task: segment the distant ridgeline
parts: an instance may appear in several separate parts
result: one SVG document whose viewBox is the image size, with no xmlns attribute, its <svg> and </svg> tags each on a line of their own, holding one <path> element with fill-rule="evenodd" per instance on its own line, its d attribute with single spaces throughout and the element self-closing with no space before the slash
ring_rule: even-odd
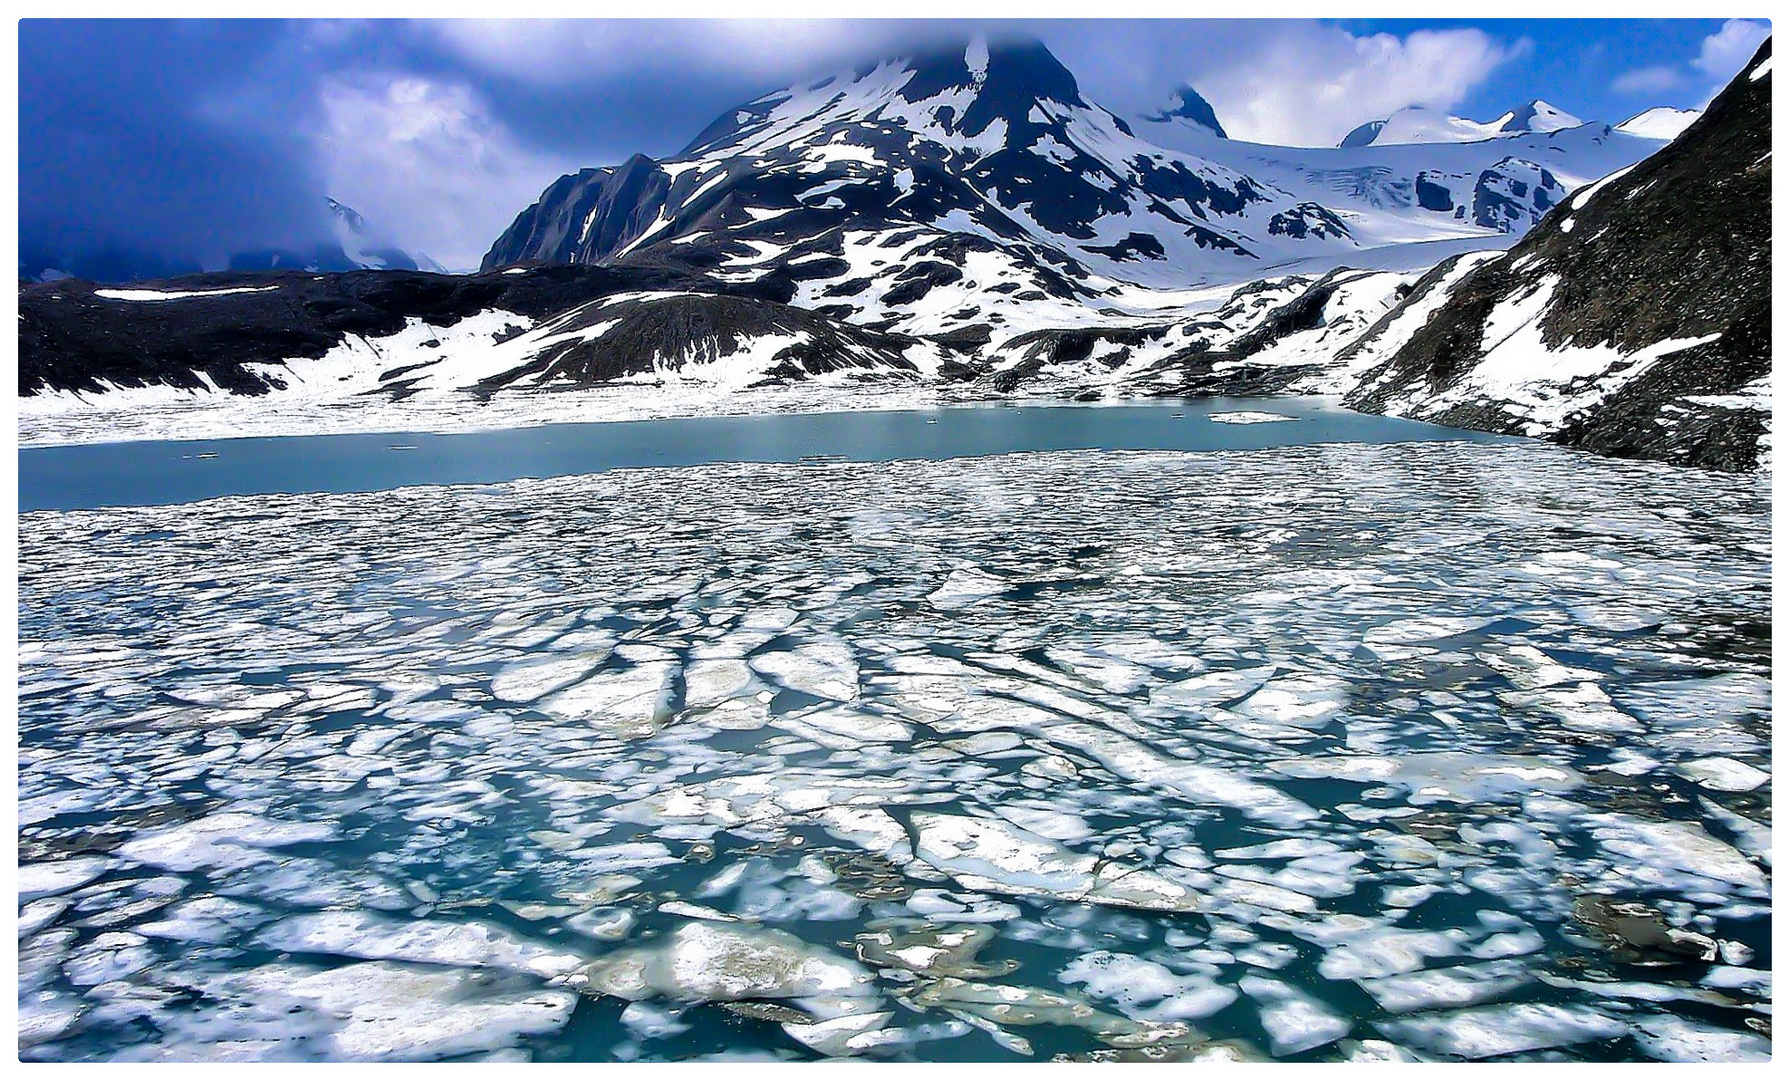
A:
<svg viewBox="0 0 1789 1080">
<path fill-rule="evenodd" d="M 760 97 L 720 116 L 678 155 L 586 170 L 558 179 L 496 240 L 477 275 L 449 277 L 407 270 L 210 274 L 113 290 L 71 280 L 21 284 L 20 390 L 43 408 L 162 402 L 166 393 L 257 395 L 273 410 L 286 400 L 404 401 L 417 395 L 489 396 L 658 379 L 733 389 L 809 380 L 957 384 L 963 393 L 1110 396 L 1308 392 L 1349 395 L 1357 407 L 1548 437 L 1602 452 L 1734 469 L 1754 467 L 1766 414 L 1748 403 L 1768 363 L 1761 288 L 1768 288 L 1768 161 L 1746 156 L 1768 141 L 1768 78 L 1754 65 L 1666 151 L 1658 116 L 1622 131 L 1534 102 L 1487 124 L 1398 114 L 1332 148 L 1267 147 L 1229 139 L 1213 108 L 1189 86 L 1161 111 L 1129 121 L 1087 100 L 1070 72 L 1039 43 L 982 43 L 887 60 Z M 346 236 L 359 216 L 332 203 Z M 1633 166 L 1592 193 L 1586 185 Z"/>
</svg>

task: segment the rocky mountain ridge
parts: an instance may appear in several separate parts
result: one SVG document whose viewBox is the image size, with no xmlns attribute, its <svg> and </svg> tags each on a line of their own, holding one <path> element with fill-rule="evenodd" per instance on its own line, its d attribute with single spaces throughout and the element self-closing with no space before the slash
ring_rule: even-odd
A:
<svg viewBox="0 0 1789 1080">
<path fill-rule="evenodd" d="M 603 387 L 632 394 L 671 384 L 717 392 L 794 383 L 951 386 L 955 396 L 1119 397 L 1290 392 L 1355 395 L 1363 408 L 1401 408 L 1384 387 L 1423 381 L 1415 351 L 1445 336 L 1428 324 L 1464 302 L 1466 279 L 1519 262 L 1500 253 L 1538 221 L 1569 236 L 1580 200 L 1604 199 L 1577 169 L 1623 170 L 1659 145 L 1592 124 L 1473 142 L 1298 151 L 1236 141 L 1201 120 L 1190 90 L 1161 114 L 1185 149 L 1150 148 L 1125 121 L 1085 100 L 1068 71 L 1039 47 L 970 48 L 924 58 L 887 61 L 759 99 L 717 120 L 674 159 L 643 158 L 562 177 L 504 233 L 480 274 L 454 278 L 406 271 L 225 273 L 113 289 L 75 280 L 21 286 L 20 390 L 25 411 L 194 408 L 218 393 L 310 405 L 437 401 L 446 410 Z M 1755 457 L 1696 454 L 1693 463 L 1744 469 Z M 1648 453 L 1643 445 L 1583 439 L 1579 443 L 1611 453 Z M 1385 238 L 1415 222 L 1424 228 L 1399 244 Z M 1468 409 L 1445 420 L 1485 427 Z"/>
<path fill-rule="evenodd" d="M 1351 407 L 1461 426 L 1541 437 L 1615 456 L 1642 457 L 1727 470 L 1749 470 L 1767 455 L 1770 385 L 1770 41 L 1766 41 L 1744 70 L 1677 139 L 1658 154 L 1575 194 L 1504 255 L 1476 266 L 1446 286 L 1446 297 L 1404 344 L 1363 377 L 1347 399 Z M 1430 278 L 1447 277 L 1453 268 L 1445 263 Z"/>
</svg>

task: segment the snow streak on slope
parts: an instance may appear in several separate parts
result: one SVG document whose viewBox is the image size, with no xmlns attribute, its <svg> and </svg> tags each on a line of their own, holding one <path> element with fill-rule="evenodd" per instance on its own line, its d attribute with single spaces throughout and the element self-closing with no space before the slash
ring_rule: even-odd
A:
<svg viewBox="0 0 1789 1080">
<path fill-rule="evenodd" d="M 1770 45 L 1767 40 L 1747 74 L 1734 80 L 1663 152 L 1582 188 L 1504 256 L 1485 262 L 1445 288 L 1449 297 L 1400 348 L 1369 373 L 1347 399 L 1356 407 L 1464 426 L 1542 436 L 1606 453 L 1743 471 L 1768 457 L 1770 356 Z"/>
</svg>

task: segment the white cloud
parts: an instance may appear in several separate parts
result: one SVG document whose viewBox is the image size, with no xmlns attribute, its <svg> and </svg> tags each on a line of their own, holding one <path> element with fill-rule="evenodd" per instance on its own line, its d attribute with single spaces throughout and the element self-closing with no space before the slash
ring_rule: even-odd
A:
<svg viewBox="0 0 1789 1080">
<path fill-rule="evenodd" d="M 1698 57 L 1690 61 L 1691 65 L 1712 78 L 1724 84 L 1739 72 L 1761 44 L 1770 34 L 1769 24 L 1745 19 L 1731 19 L 1726 21 L 1718 32 L 1704 39 Z"/>
<path fill-rule="evenodd" d="M 548 156 L 521 144 L 469 86 L 411 75 L 366 75 L 325 77 L 319 89 L 323 128 L 316 136 L 328 193 L 360 211 L 374 229 L 406 249 L 425 253 L 452 269 L 476 268 L 490 242 L 561 173 L 575 170 L 577 163 Z"/>
<path fill-rule="evenodd" d="M 413 25 L 459 56 L 490 72 L 528 83 L 560 85 L 636 71 L 717 69 L 750 75 L 773 76 L 785 73 L 819 74 L 838 62 L 855 63 L 917 36 L 915 26 L 898 20 L 747 19 L 668 20 L 630 19 L 428 20 Z"/>
<path fill-rule="evenodd" d="M 1252 53 L 1189 79 L 1209 99 L 1231 136 L 1252 141 L 1307 145 L 1332 145 L 1355 126 L 1414 104 L 1445 110 L 1457 105 L 1501 64 L 1525 54 L 1533 46 L 1526 38 L 1506 47 L 1478 29 L 1417 31 L 1403 37 L 1382 33 L 1360 38 L 1339 28 L 1297 23 Z"/>
<path fill-rule="evenodd" d="M 1620 94 L 1629 95 L 1662 93 L 1678 87 L 1686 81 L 1681 71 L 1669 65 L 1656 65 L 1628 71 L 1616 78 L 1611 84 L 1611 91 Z"/>
</svg>

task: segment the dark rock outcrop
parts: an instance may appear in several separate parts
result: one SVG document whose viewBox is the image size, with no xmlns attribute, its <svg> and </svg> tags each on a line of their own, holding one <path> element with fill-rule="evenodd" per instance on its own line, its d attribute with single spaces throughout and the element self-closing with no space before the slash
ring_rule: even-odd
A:
<svg viewBox="0 0 1789 1080">
<path fill-rule="evenodd" d="M 1737 471 L 1757 467 L 1766 415 L 1735 397 L 1770 371 L 1770 85 L 1768 41 L 1701 117 L 1660 153 L 1550 210 L 1540 224 L 1504 256 L 1476 268 L 1455 285 L 1448 299 L 1402 348 L 1366 376 L 1346 402 L 1354 408 L 1512 434 L 1533 434 L 1602 454 Z M 1473 390 L 1476 368 L 1500 342 L 1485 340 L 1492 314 L 1540 294 L 1550 289 L 1537 321 L 1543 346 L 1530 361 L 1539 378 L 1550 378 L 1550 357 L 1565 350 L 1603 349 L 1611 359 L 1597 375 L 1557 374 L 1558 393 L 1575 404 L 1561 418 L 1538 417 L 1530 407 Z M 1636 360 L 1636 354 L 1685 341 L 1695 343 Z"/>
<path fill-rule="evenodd" d="M 159 291 L 254 290 L 160 302 L 109 299 L 97 294 L 95 283 L 73 279 L 21 286 L 19 301 L 19 394 L 30 395 L 48 389 L 98 391 L 110 385 L 202 388 L 201 372 L 222 390 L 257 395 L 274 387 L 269 377 L 245 366 L 320 357 L 351 335 L 374 337 L 396 333 L 413 317 L 443 327 L 482 311 L 497 309 L 536 319 L 562 312 L 592 300 L 631 290 L 698 288 L 706 293 L 729 290 L 683 270 L 660 267 L 616 268 L 561 265 L 536 267 L 517 273 L 456 276 L 408 271 L 362 271 L 340 274 L 283 273 L 216 273 L 134 286 Z M 748 283 L 729 287 L 736 296 L 775 301 L 774 284 Z"/>
</svg>

